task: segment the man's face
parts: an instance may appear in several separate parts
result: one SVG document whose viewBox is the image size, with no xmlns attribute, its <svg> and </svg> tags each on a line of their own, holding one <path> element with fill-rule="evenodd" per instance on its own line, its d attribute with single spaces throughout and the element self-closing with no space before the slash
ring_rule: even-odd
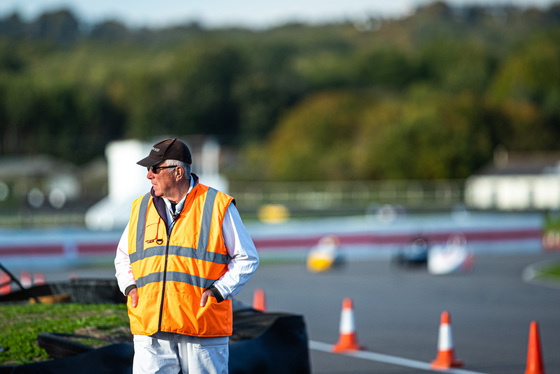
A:
<svg viewBox="0 0 560 374">
<path fill-rule="evenodd" d="M 165 198 L 169 198 L 170 193 L 176 184 L 175 173 L 169 171 L 175 167 L 168 167 L 165 162 L 152 167 L 148 171 L 147 178 L 151 181 L 155 195 Z"/>
</svg>

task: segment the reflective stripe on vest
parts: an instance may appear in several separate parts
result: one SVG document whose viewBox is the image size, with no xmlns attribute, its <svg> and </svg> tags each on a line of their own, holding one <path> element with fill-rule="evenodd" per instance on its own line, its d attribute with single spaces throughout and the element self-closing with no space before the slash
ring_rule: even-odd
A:
<svg viewBox="0 0 560 374">
<path fill-rule="evenodd" d="M 195 286 L 203 288 L 209 288 L 213 284 L 214 280 L 210 279 L 207 279 L 184 273 L 167 271 L 166 274 L 166 281 L 172 281 L 186 283 Z M 164 272 L 160 272 L 156 273 L 152 273 L 146 276 L 141 277 L 135 281 L 138 288 L 142 287 L 150 283 L 155 283 L 163 281 Z"/>
</svg>

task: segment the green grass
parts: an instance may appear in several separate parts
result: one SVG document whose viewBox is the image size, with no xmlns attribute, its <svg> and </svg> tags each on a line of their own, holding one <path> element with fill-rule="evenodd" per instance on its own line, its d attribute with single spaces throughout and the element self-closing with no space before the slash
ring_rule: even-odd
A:
<svg viewBox="0 0 560 374">
<path fill-rule="evenodd" d="M 37 346 L 36 341 L 37 335 L 41 332 L 50 332 L 74 334 L 79 333 L 84 334 L 83 331 L 104 331 L 108 335 L 112 333 L 122 334 L 122 328 L 128 328 L 129 322 L 125 304 L 101 304 L 89 305 L 68 303 L 70 304 L 33 304 L 0 306 L 0 344 L 3 350 L 0 354 L 0 364 L 22 364 L 50 359 L 47 352 Z M 95 339 L 87 339 L 79 342 L 91 345 L 100 342 Z"/>
<path fill-rule="evenodd" d="M 550 279 L 555 279 L 560 281 L 560 263 L 556 263 L 540 268 L 539 271 L 540 276 Z"/>
</svg>

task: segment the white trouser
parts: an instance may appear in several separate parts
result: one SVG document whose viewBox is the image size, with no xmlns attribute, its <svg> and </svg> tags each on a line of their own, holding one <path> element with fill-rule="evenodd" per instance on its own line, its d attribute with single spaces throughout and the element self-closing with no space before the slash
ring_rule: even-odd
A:
<svg viewBox="0 0 560 374">
<path fill-rule="evenodd" d="M 189 373 L 194 374 L 227 374 L 229 354 L 228 337 L 196 337 L 184 335 L 160 332 L 150 336 L 134 335 L 134 349 L 133 374 L 152 374 L 156 373 L 167 374 Z"/>
</svg>

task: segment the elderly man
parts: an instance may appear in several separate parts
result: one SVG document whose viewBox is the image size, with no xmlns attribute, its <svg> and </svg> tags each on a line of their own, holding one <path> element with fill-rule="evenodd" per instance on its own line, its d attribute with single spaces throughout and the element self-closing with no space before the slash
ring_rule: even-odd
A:
<svg viewBox="0 0 560 374">
<path fill-rule="evenodd" d="M 152 183 L 151 191 L 133 202 L 130 219 L 118 245 L 115 260 L 116 275 L 120 289 L 128 298 L 128 308 L 131 330 L 134 336 L 134 353 L 133 373 L 227 373 L 229 356 L 228 339 L 232 332 L 232 297 L 237 294 L 250 278 L 258 266 L 258 255 L 252 240 L 243 224 L 232 197 L 200 183 L 197 175 L 191 172 L 192 157 L 188 146 L 175 137 L 157 142 L 147 157 L 137 162 L 148 169 L 147 177 Z"/>
</svg>

